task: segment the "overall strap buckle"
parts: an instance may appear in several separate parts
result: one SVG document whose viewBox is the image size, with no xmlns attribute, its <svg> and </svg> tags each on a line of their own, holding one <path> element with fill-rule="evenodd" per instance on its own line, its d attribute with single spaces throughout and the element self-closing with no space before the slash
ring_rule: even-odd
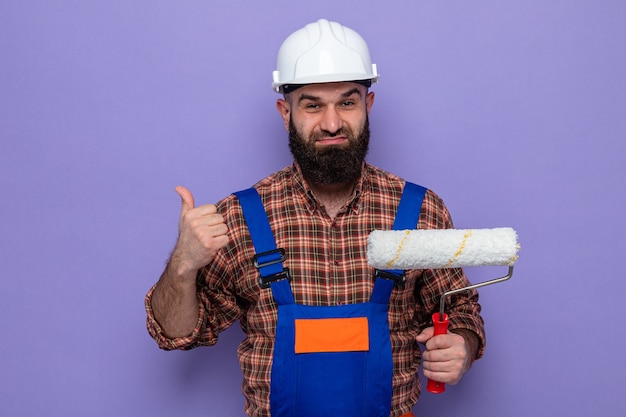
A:
<svg viewBox="0 0 626 417">
<path fill-rule="evenodd" d="M 269 288 L 271 283 L 285 279 L 291 282 L 292 277 L 290 273 L 289 268 L 285 268 L 282 272 L 275 274 L 267 276 L 259 276 L 259 284 L 261 288 L 265 289 Z"/>
<path fill-rule="evenodd" d="M 286 256 L 284 248 L 278 248 L 253 255 L 254 266 L 259 269 L 272 265 L 276 264 L 281 263 L 286 260 Z"/>
<path fill-rule="evenodd" d="M 394 286 L 399 287 L 403 287 L 406 281 L 406 273 L 401 270 L 383 270 L 375 269 L 375 278 L 380 278 L 389 280 L 394 281 Z"/>
<path fill-rule="evenodd" d="M 284 279 L 291 281 L 291 276 L 289 268 L 285 268 L 281 271 L 276 273 L 267 275 L 263 274 L 262 269 L 273 265 L 280 264 L 286 260 L 285 250 L 283 248 L 279 248 L 259 253 L 254 255 L 253 259 L 255 267 L 259 270 L 260 274 L 259 283 L 261 287 L 265 289 L 269 287 L 272 282 L 278 281 Z"/>
</svg>

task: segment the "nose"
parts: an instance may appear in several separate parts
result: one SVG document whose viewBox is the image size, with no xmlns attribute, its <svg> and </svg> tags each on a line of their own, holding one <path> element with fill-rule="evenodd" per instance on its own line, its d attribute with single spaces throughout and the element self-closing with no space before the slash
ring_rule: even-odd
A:
<svg viewBox="0 0 626 417">
<path fill-rule="evenodd" d="M 343 126 L 343 122 L 339 114 L 334 106 L 329 106 L 325 109 L 320 125 L 320 127 L 322 130 L 334 135 L 341 130 Z"/>
</svg>

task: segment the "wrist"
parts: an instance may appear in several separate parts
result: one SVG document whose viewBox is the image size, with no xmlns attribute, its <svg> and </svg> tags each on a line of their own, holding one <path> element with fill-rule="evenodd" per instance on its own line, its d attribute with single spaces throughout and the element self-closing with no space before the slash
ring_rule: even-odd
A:
<svg viewBox="0 0 626 417">
<path fill-rule="evenodd" d="M 178 255 L 174 252 L 170 258 L 166 267 L 165 273 L 170 279 L 179 283 L 186 282 L 192 282 L 195 284 L 196 277 L 198 272 L 198 268 L 194 265 L 187 261 L 182 256 Z"/>
</svg>

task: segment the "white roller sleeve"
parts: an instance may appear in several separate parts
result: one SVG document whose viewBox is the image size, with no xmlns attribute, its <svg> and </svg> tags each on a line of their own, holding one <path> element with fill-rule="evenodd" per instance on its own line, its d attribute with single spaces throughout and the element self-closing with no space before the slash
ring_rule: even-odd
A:
<svg viewBox="0 0 626 417">
<path fill-rule="evenodd" d="M 516 232 L 511 228 L 495 228 L 493 229 L 446 229 L 389 231 L 375 230 L 369 235 L 367 255 L 369 264 L 378 269 L 423 269 L 497 265 L 513 265 L 517 259 L 520 247 Z"/>
</svg>

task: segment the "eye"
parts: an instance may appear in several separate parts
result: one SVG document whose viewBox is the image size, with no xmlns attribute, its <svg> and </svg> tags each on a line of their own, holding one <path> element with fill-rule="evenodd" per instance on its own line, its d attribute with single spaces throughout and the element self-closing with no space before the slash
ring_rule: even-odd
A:
<svg viewBox="0 0 626 417">
<path fill-rule="evenodd" d="M 312 114 L 320 112 L 322 110 L 322 106 L 320 104 L 314 103 L 309 103 L 305 105 L 304 104 L 303 109 L 304 111 Z"/>
<path fill-rule="evenodd" d="M 341 104 L 343 108 L 344 107 L 350 107 L 355 105 L 355 102 L 351 100 L 346 100 Z"/>
</svg>

